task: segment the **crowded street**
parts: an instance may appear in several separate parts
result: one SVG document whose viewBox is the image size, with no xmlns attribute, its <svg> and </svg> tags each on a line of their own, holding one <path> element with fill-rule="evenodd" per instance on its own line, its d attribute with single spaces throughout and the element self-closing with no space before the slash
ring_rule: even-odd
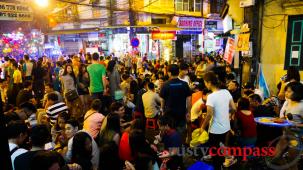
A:
<svg viewBox="0 0 303 170">
<path fill-rule="evenodd" d="M 258 170 L 303 170 L 303 50 L 303 1 L 299 0 L 45 0 L 0 0 L 0 152 L 0 170 Z"/>
</svg>

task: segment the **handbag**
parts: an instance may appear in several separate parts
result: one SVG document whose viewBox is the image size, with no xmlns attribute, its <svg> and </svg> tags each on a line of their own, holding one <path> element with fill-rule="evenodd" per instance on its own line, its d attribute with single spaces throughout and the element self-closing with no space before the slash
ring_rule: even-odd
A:
<svg viewBox="0 0 303 170">
<path fill-rule="evenodd" d="M 72 101 L 76 100 L 79 96 L 77 90 L 75 89 L 73 90 L 68 91 L 65 95 L 65 97 L 68 101 Z"/>
</svg>

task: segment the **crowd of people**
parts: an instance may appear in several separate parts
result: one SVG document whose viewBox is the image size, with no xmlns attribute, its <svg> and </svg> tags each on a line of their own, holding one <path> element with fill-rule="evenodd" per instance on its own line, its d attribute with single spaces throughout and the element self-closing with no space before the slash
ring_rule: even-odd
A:
<svg viewBox="0 0 303 170">
<path fill-rule="evenodd" d="M 225 64 L 223 60 L 211 56 L 197 57 L 195 63 L 187 63 L 181 59 L 170 62 L 159 60 L 149 61 L 147 57 L 139 58 L 127 54 L 121 59 L 110 56 L 105 58 L 96 54 L 75 55 L 66 60 L 60 56 L 56 62 L 44 56 L 35 61 L 30 59 L 28 55 L 24 55 L 23 59 L 17 61 L 10 57 L 1 58 L 1 99 L 4 103 L 4 107 L 9 146 L 13 169 L 18 170 L 78 169 L 87 170 L 118 170 L 122 169 L 133 170 L 166 169 L 177 170 L 185 169 L 192 164 L 185 160 L 186 154 L 180 154 L 180 147 L 190 148 L 193 143 L 193 132 L 197 130 L 208 137 L 207 143 L 196 143 L 194 147 L 205 146 L 219 147 L 224 146 L 237 146 L 244 147 L 267 146 L 268 142 L 274 139 L 283 133 L 283 129 L 263 126 L 255 123 L 254 118 L 263 116 L 278 117 L 294 121 L 297 126 L 290 130 L 302 136 L 303 106 L 303 86 L 300 82 L 300 72 L 291 66 L 286 75 L 278 86 L 278 94 L 265 99 L 252 82 L 247 83 L 241 87 L 231 65 Z M 191 155 L 194 161 L 201 160 L 207 162 L 216 169 L 233 166 L 238 160 L 236 156 L 215 157 L 200 154 L 196 155 Z"/>
</svg>

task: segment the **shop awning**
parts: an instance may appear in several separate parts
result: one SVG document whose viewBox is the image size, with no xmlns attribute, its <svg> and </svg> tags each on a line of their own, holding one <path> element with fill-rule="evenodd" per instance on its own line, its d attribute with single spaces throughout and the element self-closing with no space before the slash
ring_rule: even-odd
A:
<svg viewBox="0 0 303 170">
<path fill-rule="evenodd" d="M 48 35 L 56 35 L 73 34 L 86 33 L 93 32 L 97 32 L 104 29 L 108 29 L 123 28 L 129 27 L 140 28 L 145 27 L 149 28 L 153 31 L 157 30 L 158 31 L 162 32 L 177 31 L 184 30 L 181 28 L 179 28 L 174 25 L 164 24 L 160 24 L 158 25 L 154 25 L 136 26 L 115 26 L 99 27 L 80 29 L 75 29 L 57 30 L 53 30 L 45 34 Z"/>
<path fill-rule="evenodd" d="M 57 35 L 72 34 L 86 33 L 93 32 L 97 32 L 101 30 L 100 28 L 90 28 L 86 29 L 75 29 L 59 30 L 54 30 L 50 32 L 46 33 L 46 35 Z"/>
<path fill-rule="evenodd" d="M 183 30 L 182 28 L 178 28 L 176 25 L 166 24 L 160 24 L 156 25 L 158 24 L 152 24 L 154 25 L 149 25 L 145 27 L 150 27 L 154 29 L 155 30 L 157 30 L 163 32 L 174 31 L 178 31 Z"/>
</svg>

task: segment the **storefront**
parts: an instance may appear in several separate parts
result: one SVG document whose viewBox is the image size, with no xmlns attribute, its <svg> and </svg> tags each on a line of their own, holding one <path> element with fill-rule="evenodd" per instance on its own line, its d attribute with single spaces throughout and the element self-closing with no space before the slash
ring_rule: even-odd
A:
<svg viewBox="0 0 303 170">
<path fill-rule="evenodd" d="M 84 50 L 86 53 L 89 52 L 91 53 L 98 52 L 103 56 L 109 55 L 107 54 L 109 53 L 108 46 L 108 36 L 106 31 L 99 31 L 101 32 L 97 32 L 82 34 L 80 34 L 80 37 L 82 37 L 84 41 L 83 42 Z"/>
<path fill-rule="evenodd" d="M 184 17 L 180 17 L 179 19 L 178 17 L 178 28 L 182 29 L 183 30 L 177 31 L 176 50 L 176 57 L 181 58 L 183 58 L 190 61 L 194 56 L 199 55 L 202 51 L 201 52 L 202 42 L 202 30 L 204 23 L 204 22 L 203 18 Z"/>
<path fill-rule="evenodd" d="M 48 56 L 55 60 L 60 56 L 62 55 L 62 52 L 60 44 L 60 38 L 59 40 L 58 36 L 52 35 L 50 36 L 48 36 L 48 43 L 47 41 L 44 45 L 44 53 Z"/>
<path fill-rule="evenodd" d="M 208 53 L 216 51 L 223 50 L 223 38 L 217 35 L 219 35 L 223 34 L 223 25 L 221 20 L 206 20 L 204 25 L 203 34 L 203 38 L 204 44 L 203 53 Z"/>
<path fill-rule="evenodd" d="M 164 32 L 158 31 L 153 31 L 152 34 L 152 46 L 151 50 L 152 54 L 156 56 L 156 59 L 158 59 L 162 58 L 167 61 L 168 61 L 174 58 L 175 54 L 174 52 L 175 50 L 175 40 L 177 39 L 176 32 L 177 31 L 168 31 Z"/>
<path fill-rule="evenodd" d="M 144 27 L 134 28 L 135 36 L 134 38 L 136 38 L 140 41 L 137 43 L 139 43 L 137 47 L 132 47 L 131 42 L 131 40 L 129 34 L 130 29 L 129 27 L 127 28 L 121 28 L 111 29 L 109 32 L 109 51 L 110 53 L 114 53 L 116 57 L 121 57 L 127 52 L 141 56 L 142 56 L 146 53 L 150 54 L 150 46 L 151 48 L 150 41 L 150 33 L 149 33 L 147 28 Z"/>
<path fill-rule="evenodd" d="M 131 52 L 132 50 L 132 48 L 130 44 L 129 29 L 127 28 L 117 28 L 115 29 L 111 29 L 109 32 L 109 49 L 110 53 L 112 53 L 117 57 L 123 57 L 126 52 Z"/>
</svg>

